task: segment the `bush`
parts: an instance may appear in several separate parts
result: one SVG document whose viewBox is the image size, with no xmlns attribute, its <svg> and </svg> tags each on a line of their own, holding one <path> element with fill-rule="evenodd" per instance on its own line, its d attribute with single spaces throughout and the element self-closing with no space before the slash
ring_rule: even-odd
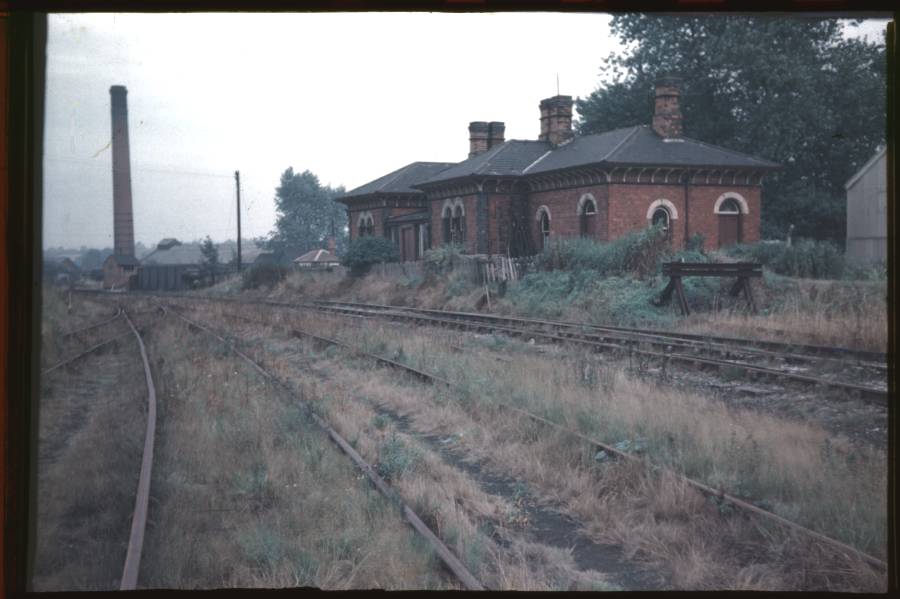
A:
<svg viewBox="0 0 900 599">
<path fill-rule="evenodd" d="M 342 265 L 348 267 L 352 276 L 360 276 L 366 273 L 372 265 L 383 262 L 395 262 L 399 260 L 399 252 L 396 246 L 391 240 L 381 237 L 368 236 L 351 241 L 346 252 L 341 260 Z"/>
<path fill-rule="evenodd" d="M 642 278 L 655 273 L 659 261 L 672 252 L 664 231 L 659 227 L 653 227 L 629 233 L 609 243 L 598 243 L 589 239 L 559 240 L 537 258 L 536 265 L 538 269 L 547 271 L 554 270 L 591 270 L 606 276 L 617 276 L 629 274 Z"/>
<path fill-rule="evenodd" d="M 425 251 L 423 257 L 425 269 L 429 272 L 436 274 L 444 273 L 452 268 L 453 264 L 459 260 L 464 251 L 464 246 L 457 244 L 445 244 L 436 248 Z"/>
<path fill-rule="evenodd" d="M 270 263 L 262 263 L 260 264 L 255 264 L 243 273 L 242 289 L 246 290 L 251 289 L 256 289 L 263 285 L 270 288 L 286 278 L 287 269 L 276 264 Z"/>
<path fill-rule="evenodd" d="M 749 245 L 738 245 L 728 250 L 729 255 L 758 262 L 779 274 L 792 277 L 822 279 L 837 279 L 843 276 L 845 268 L 845 260 L 842 251 L 831 242 L 806 239 L 800 239 L 790 246 L 783 242 L 772 242 Z"/>
</svg>

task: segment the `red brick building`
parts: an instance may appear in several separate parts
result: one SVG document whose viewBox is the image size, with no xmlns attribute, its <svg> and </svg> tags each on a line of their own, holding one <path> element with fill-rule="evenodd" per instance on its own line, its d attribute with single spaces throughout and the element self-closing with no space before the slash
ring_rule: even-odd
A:
<svg viewBox="0 0 900 599">
<path fill-rule="evenodd" d="M 680 247 L 695 233 L 704 234 L 708 248 L 759 240 L 762 177 L 780 166 L 774 163 L 684 137 L 676 79 L 666 78 L 657 81 L 653 124 L 623 128 L 599 134 L 575 137 L 571 127 L 573 98 L 559 95 L 540 102 L 541 131 L 537 141 L 503 140 L 504 123 L 471 122 L 469 158 L 457 164 L 415 163 L 352 191 L 339 199 L 349 207 L 351 239 L 368 234 L 384 235 L 398 242 L 403 260 L 415 260 L 425 248 L 453 242 L 463 244 L 467 253 L 529 255 L 541 250 L 551 239 L 583 236 L 606 242 L 638 228 L 661 222 L 675 247 Z M 405 231 L 414 224 L 419 236 Z"/>
</svg>

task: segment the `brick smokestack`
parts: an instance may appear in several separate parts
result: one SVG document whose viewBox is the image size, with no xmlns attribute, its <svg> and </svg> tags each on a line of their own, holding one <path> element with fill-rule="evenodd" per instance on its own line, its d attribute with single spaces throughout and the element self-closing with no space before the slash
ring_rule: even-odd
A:
<svg viewBox="0 0 900 599">
<path fill-rule="evenodd" d="M 129 145 L 126 88 L 120 85 L 115 85 L 110 87 L 112 128 L 113 195 L 114 211 L 114 254 L 122 256 L 134 256 L 134 238 Z"/>
<path fill-rule="evenodd" d="M 502 122 L 498 122 L 494 121 L 489 123 L 488 142 L 488 149 L 492 148 L 505 142 L 505 124 Z"/>
<path fill-rule="evenodd" d="M 655 107 L 652 125 L 655 132 L 663 138 L 680 138 L 683 134 L 683 119 L 680 109 L 680 79 L 670 76 L 663 76 L 657 79 L 655 89 Z"/>
<path fill-rule="evenodd" d="M 487 151 L 489 147 L 490 127 L 488 122 L 476 121 L 469 124 L 470 147 L 469 158 Z"/>
<path fill-rule="evenodd" d="M 554 145 L 558 145 L 574 137 L 571 124 L 572 120 L 573 101 L 571 96 L 558 95 L 553 97 L 542 100 L 540 104 L 541 124 L 541 132 L 538 140 L 547 141 Z"/>
</svg>

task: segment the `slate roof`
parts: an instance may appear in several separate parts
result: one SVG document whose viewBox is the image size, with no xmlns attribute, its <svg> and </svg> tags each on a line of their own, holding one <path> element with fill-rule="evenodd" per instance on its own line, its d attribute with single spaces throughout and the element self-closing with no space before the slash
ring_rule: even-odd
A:
<svg viewBox="0 0 900 599">
<path fill-rule="evenodd" d="M 648 126 L 640 125 L 602 133 L 575 137 L 570 141 L 553 148 L 549 142 L 511 140 L 445 170 L 419 183 L 417 187 L 465 177 L 482 175 L 497 176 L 529 175 L 594 164 L 652 166 L 772 169 L 781 167 L 776 163 L 689 138 L 683 137 L 676 141 L 663 139 Z"/>
<path fill-rule="evenodd" d="M 509 140 L 482 153 L 459 163 L 436 174 L 428 179 L 421 180 L 417 186 L 475 175 L 506 176 L 521 175 L 529 165 L 552 149 L 551 143 L 544 141 L 531 141 Z"/>
<path fill-rule="evenodd" d="M 414 162 L 372 181 L 345 193 L 336 199 L 340 201 L 358 196 L 380 193 L 391 194 L 419 194 L 422 192 L 412 188 L 411 185 L 427 179 L 452 166 L 455 163 L 433 162 Z"/>
<path fill-rule="evenodd" d="M 641 125 L 598 134 L 576 137 L 572 141 L 557 148 L 546 157 L 527 170 L 528 174 L 537 173 L 590 164 L 603 163 L 614 165 L 709 167 L 768 169 L 779 168 L 779 164 L 686 137 L 675 140 L 665 140 L 653 131 L 649 126 Z"/>
<path fill-rule="evenodd" d="M 204 261 L 204 257 L 198 244 L 179 244 L 163 249 L 157 249 L 144 256 L 142 263 L 147 266 L 154 265 L 199 265 Z"/>
</svg>

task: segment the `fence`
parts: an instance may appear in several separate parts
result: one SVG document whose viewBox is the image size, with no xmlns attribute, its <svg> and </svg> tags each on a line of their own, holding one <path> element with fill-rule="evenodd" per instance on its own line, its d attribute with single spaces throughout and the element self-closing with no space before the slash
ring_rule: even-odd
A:
<svg viewBox="0 0 900 599">
<path fill-rule="evenodd" d="M 437 264 L 417 261 L 390 263 L 381 263 L 372 267 L 369 276 L 377 276 L 383 278 L 416 277 L 423 278 L 429 269 L 439 273 L 459 272 L 466 279 L 476 284 L 495 283 L 503 281 L 517 281 L 527 272 L 531 259 L 513 258 L 497 255 L 493 256 L 483 255 L 452 255 L 447 261 Z"/>
</svg>

